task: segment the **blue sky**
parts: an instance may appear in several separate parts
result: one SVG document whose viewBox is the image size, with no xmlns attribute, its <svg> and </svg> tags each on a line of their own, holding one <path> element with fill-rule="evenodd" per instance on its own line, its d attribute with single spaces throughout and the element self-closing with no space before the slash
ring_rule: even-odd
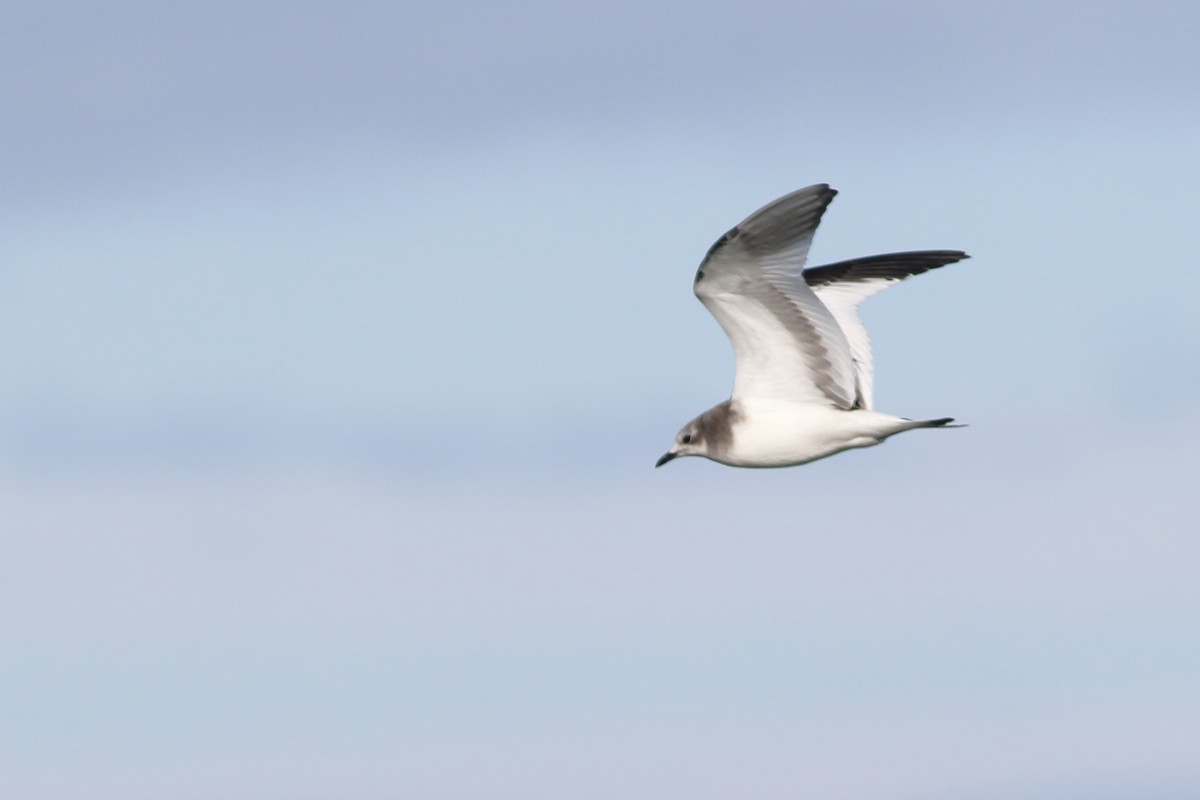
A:
<svg viewBox="0 0 1200 800">
<path fill-rule="evenodd" d="M 1194 3 L 931 3 L 557 4 L 507 4 L 61 3 L 0 10 L 0 99 L 7 110 L 0 160 L 0 354 L 9 377 L 0 390 L 0 622 L 9 654 L 0 664 L 4 794 L 29 798 L 795 798 L 1185 798 L 1199 793 L 1200 555 L 1194 505 L 1200 351 L 1195 188 L 1200 182 Z M 964 248 L 973 258 L 888 291 L 863 309 L 875 340 L 877 405 L 902 416 L 957 416 L 969 429 L 910 433 L 883 446 L 792 470 L 739 472 L 694 458 L 652 469 L 681 423 L 728 395 L 733 360 L 726 339 L 689 290 L 694 268 L 715 237 L 769 199 L 819 180 L 841 189 L 815 240 L 814 263 L 908 248 Z"/>
</svg>

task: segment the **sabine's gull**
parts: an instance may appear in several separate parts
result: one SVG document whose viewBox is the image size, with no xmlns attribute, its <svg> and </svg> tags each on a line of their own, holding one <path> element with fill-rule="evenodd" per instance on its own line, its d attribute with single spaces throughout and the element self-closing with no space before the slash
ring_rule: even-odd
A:
<svg viewBox="0 0 1200 800">
<path fill-rule="evenodd" d="M 872 358 L 868 336 L 856 309 L 864 299 L 901 280 L 969 257 L 958 250 L 912 251 L 864 257 L 804 270 L 806 258 L 821 217 L 837 191 L 822 183 L 786 194 L 750 215 L 713 244 L 696 273 L 693 291 L 721 325 L 733 345 L 736 363 L 732 396 L 694 419 L 680 430 L 671 449 L 657 461 L 656 468 L 680 456 L 702 456 L 726 465 L 745 467 L 779 467 L 803 464 L 850 449 L 876 445 L 893 435 L 910 429 L 952 427 L 953 418 L 913 420 L 873 411 Z"/>
</svg>

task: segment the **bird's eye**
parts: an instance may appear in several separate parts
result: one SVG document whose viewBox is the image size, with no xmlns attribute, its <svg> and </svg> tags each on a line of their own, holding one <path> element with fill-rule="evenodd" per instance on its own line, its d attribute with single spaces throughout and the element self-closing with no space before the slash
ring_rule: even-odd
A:
<svg viewBox="0 0 1200 800">
<path fill-rule="evenodd" d="M 692 440 L 692 434 L 684 434 L 681 439 L 681 443 L 686 444 L 690 444 Z"/>
</svg>

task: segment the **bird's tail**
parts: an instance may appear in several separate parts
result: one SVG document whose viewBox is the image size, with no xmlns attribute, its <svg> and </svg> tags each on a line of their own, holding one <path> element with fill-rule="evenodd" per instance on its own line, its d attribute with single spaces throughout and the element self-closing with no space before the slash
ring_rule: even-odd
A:
<svg viewBox="0 0 1200 800">
<path fill-rule="evenodd" d="M 913 428 L 958 428 L 967 427 L 967 424 L 954 424 L 954 418 L 948 418 L 914 421 Z"/>
</svg>

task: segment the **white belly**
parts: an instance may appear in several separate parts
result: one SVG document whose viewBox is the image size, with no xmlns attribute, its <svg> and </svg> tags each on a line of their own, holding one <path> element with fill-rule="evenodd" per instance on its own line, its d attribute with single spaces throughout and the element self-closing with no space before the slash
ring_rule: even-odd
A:
<svg viewBox="0 0 1200 800">
<path fill-rule="evenodd" d="M 909 427 L 908 420 L 872 411 L 846 411 L 820 405 L 798 404 L 773 404 L 746 408 L 734 426 L 731 447 L 720 461 L 734 466 L 771 467 L 797 465 L 829 456 L 847 449 L 873 446 L 893 434 Z"/>
</svg>

